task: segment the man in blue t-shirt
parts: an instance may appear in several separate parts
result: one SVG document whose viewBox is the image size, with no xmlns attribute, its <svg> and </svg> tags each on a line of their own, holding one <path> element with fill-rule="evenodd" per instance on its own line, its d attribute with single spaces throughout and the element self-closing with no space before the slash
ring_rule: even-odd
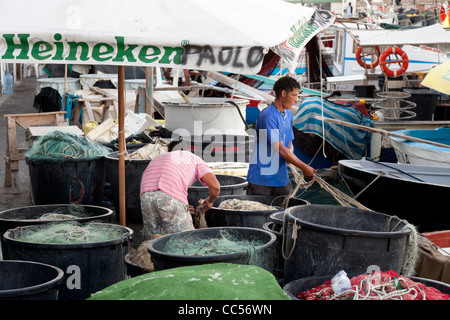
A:
<svg viewBox="0 0 450 320">
<path fill-rule="evenodd" d="M 287 163 L 292 163 L 303 171 L 304 176 L 311 178 L 313 177 L 315 170 L 303 162 L 294 154 L 292 142 L 294 138 L 293 133 L 293 116 L 290 110 L 293 105 L 297 103 L 300 86 L 298 82 L 294 78 L 285 76 L 276 81 L 273 88 L 275 92 L 275 99 L 273 103 L 262 111 L 257 119 L 255 128 L 256 132 L 255 144 L 251 158 L 247 178 L 248 183 L 247 190 L 247 195 L 287 195 L 293 190 L 289 179 Z"/>
</svg>

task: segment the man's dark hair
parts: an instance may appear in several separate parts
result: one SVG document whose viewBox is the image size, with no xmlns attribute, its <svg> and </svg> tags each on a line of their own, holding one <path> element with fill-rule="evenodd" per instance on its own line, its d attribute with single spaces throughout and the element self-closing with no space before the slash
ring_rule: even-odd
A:
<svg viewBox="0 0 450 320">
<path fill-rule="evenodd" d="M 298 81 L 294 78 L 287 76 L 286 76 L 277 80 L 274 85 L 273 88 L 276 97 L 277 97 L 281 96 L 281 92 L 285 89 L 288 93 L 289 92 L 295 89 L 300 89 L 300 85 Z"/>
<path fill-rule="evenodd" d="M 176 150 L 189 150 L 189 143 L 184 141 L 182 140 L 184 139 L 178 139 L 180 140 L 175 140 L 171 141 L 168 145 L 168 152 L 170 152 Z"/>
</svg>

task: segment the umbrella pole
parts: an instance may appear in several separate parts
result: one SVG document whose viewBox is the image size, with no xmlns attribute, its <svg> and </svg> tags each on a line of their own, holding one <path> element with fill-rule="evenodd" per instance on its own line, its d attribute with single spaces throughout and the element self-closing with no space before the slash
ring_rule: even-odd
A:
<svg viewBox="0 0 450 320">
<path fill-rule="evenodd" d="M 118 100 L 119 110 L 118 114 L 119 148 L 119 217 L 120 225 L 124 226 L 126 225 L 125 212 L 126 208 L 125 203 L 125 163 L 124 146 L 125 142 L 124 135 L 124 118 L 125 112 L 124 89 L 125 91 L 124 82 L 124 66 L 118 66 Z"/>
</svg>

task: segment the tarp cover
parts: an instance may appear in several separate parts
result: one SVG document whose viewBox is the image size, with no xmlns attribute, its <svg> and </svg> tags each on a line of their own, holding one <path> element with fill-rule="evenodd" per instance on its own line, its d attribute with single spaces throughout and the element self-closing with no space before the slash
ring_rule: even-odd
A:
<svg viewBox="0 0 450 320">
<path fill-rule="evenodd" d="M 290 300 L 289 296 L 282 289 L 273 275 L 264 269 L 253 265 L 244 265 L 221 263 L 179 267 L 154 272 L 142 275 L 116 283 L 94 294 L 89 300 L 206 300 Z"/>
<path fill-rule="evenodd" d="M 345 106 L 337 104 L 324 100 L 319 97 L 308 97 L 303 100 L 294 116 L 294 127 L 299 130 L 305 133 L 312 133 L 326 139 L 331 145 L 350 159 L 360 159 L 364 156 L 371 137 L 371 132 L 364 130 L 356 129 L 348 126 L 344 126 L 321 121 L 314 117 L 321 116 L 370 127 L 373 127 L 373 120 L 364 115 L 351 105 Z M 323 115 L 322 112 L 322 104 L 323 106 Z"/>
<path fill-rule="evenodd" d="M 320 11 L 280 0 L 158 0 L 147 1 L 135 0 L 122 1 L 118 0 L 99 1 L 95 0 L 18 0 L 12 1 L 0 0 L 0 5 L 8 10 L 0 10 L 0 62 L 21 63 L 42 63 L 106 65 L 132 65 L 174 67 L 215 71 L 225 71 L 255 74 L 260 70 L 264 55 L 271 49 L 281 56 L 294 72 L 301 50 L 314 35 L 334 22 L 335 17 L 330 11 Z"/>
</svg>

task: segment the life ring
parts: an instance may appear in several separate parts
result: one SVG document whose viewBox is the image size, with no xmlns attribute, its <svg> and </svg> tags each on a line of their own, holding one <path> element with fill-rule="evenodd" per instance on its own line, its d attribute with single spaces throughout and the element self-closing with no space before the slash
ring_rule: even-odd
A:
<svg viewBox="0 0 450 320">
<path fill-rule="evenodd" d="M 445 19 L 447 14 L 446 10 L 446 6 L 443 4 L 442 4 L 440 9 L 440 13 L 439 15 L 441 24 L 442 23 L 446 20 Z"/>
<path fill-rule="evenodd" d="M 362 52 L 362 48 L 363 47 L 359 46 L 358 47 L 355 54 L 356 58 L 356 60 L 360 66 L 366 69 L 373 69 L 377 67 L 379 63 L 378 58 L 380 55 L 380 50 L 379 46 L 376 46 L 374 47 L 377 54 L 377 59 L 373 59 L 375 60 L 370 64 L 366 64 L 363 60 L 364 53 L 363 55 Z"/>
<path fill-rule="evenodd" d="M 383 53 L 380 58 L 380 67 L 385 74 L 391 77 L 397 77 L 403 74 L 407 69 L 409 65 L 409 60 L 407 55 L 402 49 L 395 47 L 388 47 Z M 400 65 L 400 69 L 394 71 L 389 69 L 387 65 L 390 64 L 394 64 L 392 63 L 396 63 Z M 401 60 L 392 60 L 386 61 L 386 59 L 392 54 L 399 55 L 401 58 Z"/>
</svg>

